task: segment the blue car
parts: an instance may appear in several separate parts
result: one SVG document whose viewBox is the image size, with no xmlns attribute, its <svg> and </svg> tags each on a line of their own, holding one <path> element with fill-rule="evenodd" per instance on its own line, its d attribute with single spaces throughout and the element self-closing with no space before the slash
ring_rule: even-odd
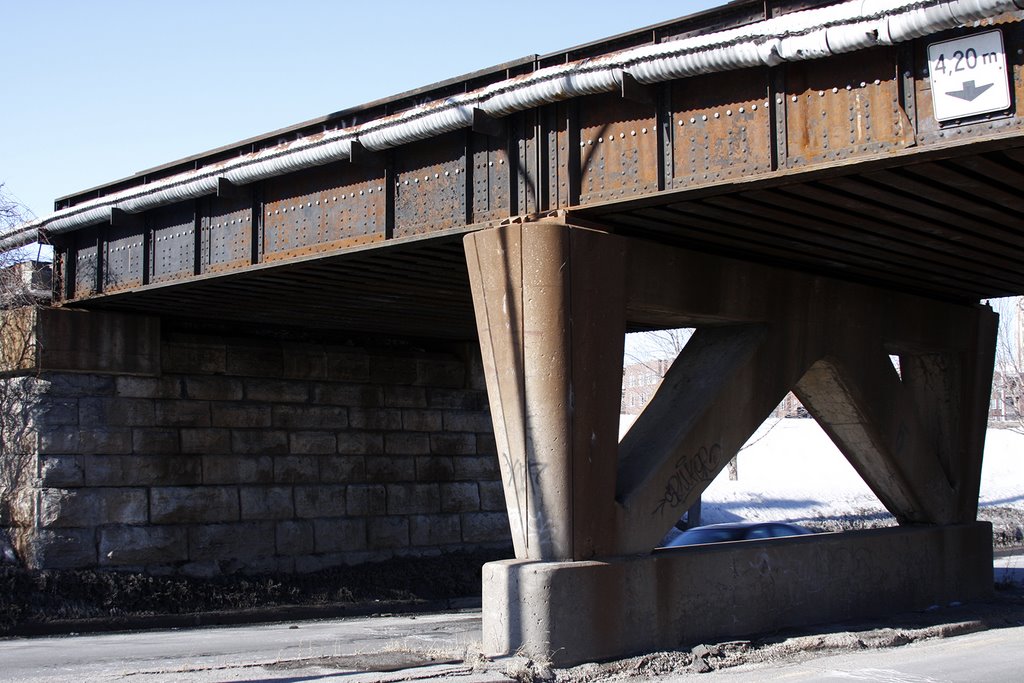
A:
<svg viewBox="0 0 1024 683">
<path fill-rule="evenodd" d="M 726 523 L 703 526 L 681 531 L 674 527 L 662 541 L 662 547 L 676 547 L 735 541 L 805 535 L 815 533 L 804 527 L 794 524 L 777 522 L 745 523 Z"/>
</svg>

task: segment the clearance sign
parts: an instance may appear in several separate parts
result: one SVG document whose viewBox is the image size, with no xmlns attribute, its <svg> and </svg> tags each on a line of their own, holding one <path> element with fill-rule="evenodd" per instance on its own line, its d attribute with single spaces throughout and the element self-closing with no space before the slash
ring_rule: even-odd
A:
<svg viewBox="0 0 1024 683">
<path fill-rule="evenodd" d="M 940 122 L 967 118 L 988 113 L 1004 111 L 1010 107 L 1009 74 L 1001 30 L 993 30 L 956 39 L 933 43 L 928 46 L 928 62 L 935 118 Z"/>
</svg>

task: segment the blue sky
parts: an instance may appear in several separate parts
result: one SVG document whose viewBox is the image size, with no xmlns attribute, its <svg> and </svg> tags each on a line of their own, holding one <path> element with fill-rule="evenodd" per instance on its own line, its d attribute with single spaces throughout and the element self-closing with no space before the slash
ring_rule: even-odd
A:
<svg viewBox="0 0 1024 683">
<path fill-rule="evenodd" d="M 0 108 L 0 177 L 6 191 L 38 216 L 49 212 L 56 197 L 90 188 L 173 160 L 373 100 L 531 54 L 551 52 L 724 4 L 724 0 L 630 3 L 607 0 L 477 2 L 393 0 L 389 3 L 297 0 L 287 2 L 191 0 L 168 2 L 0 0 L 0 18 L 5 26 L 0 48 L 4 96 Z"/>
</svg>

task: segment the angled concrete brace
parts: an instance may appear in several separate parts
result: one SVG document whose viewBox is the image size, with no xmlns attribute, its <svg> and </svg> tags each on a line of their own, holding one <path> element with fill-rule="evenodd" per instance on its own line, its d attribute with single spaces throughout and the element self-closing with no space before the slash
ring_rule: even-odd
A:
<svg viewBox="0 0 1024 683">
<path fill-rule="evenodd" d="M 940 454 L 949 449 L 940 449 L 919 418 L 914 398 L 926 398 L 904 390 L 894 368 L 881 349 L 870 349 L 841 359 L 827 358 L 816 362 L 794 387 L 795 393 L 883 503 L 897 518 L 900 523 L 929 523 L 948 524 L 956 521 L 955 480 L 947 468 L 942 467 Z"/>
<path fill-rule="evenodd" d="M 519 559 L 578 560 L 649 552 L 672 523 L 698 497 L 789 389 L 794 389 L 879 498 L 901 523 L 945 524 L 972 521 L 976 512 L 987 398 L 994 354 L 996 317 L 987 307 L 957 305 L 620 237 L 547 219 L 475 233 L 466 237 L 466 250 L 516 554 Z M 672 367 L 657 394 L 621 444 L 616 443 L 623 340 L 627 322 L 647 326 L 691 326 L 699 329 Z M 891 365 L 888 354 L 900 355 L 902 378 Z"/>
</svg>

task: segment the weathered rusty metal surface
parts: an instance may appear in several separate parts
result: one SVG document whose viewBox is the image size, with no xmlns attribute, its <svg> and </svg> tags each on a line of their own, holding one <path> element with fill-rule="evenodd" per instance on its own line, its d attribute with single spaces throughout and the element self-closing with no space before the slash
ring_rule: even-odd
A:
<svg viewBox="0 0 1024 683">
<path fill-rule="evenodd" d="M 428 141 L 413 143 L 403 147 L 400 154 L 396 154 L 394 185 L 394 237 L 422 234 L 466 224 L 467 183 L 466 178 L 466 137 L 464 132 L 456 132 Z M 508 162 L 499 155 L 494 161 L 500 167 Z"/>
<path fill-rule="evenodd" d="M 212 273 L 227 272 L 251 265 L 253 252 L 253 211 L 251 195 L 233 198 L 211 197 L 201 203 L 201 247 L 199 269 L 201 273 Z"/>
<path fill-rule="evenodd" d="M 108 227 L 104 247 L 102 288 L 106 293 L 141 285 L 143 283 L 145 254 L 143 234 L 134 227 Z"/>
<path fill-rule="evenodd" d="M 569 118 L 577 107 L 570 103 L 560 103 L 545 109 L 544 128 L 547 137 L 545 147 L 547 164 L 546 173 L 546 192 L 543 196 L 545 209 L 559 209 L 566 208 L 576 203 L 575 198 L 578 194 L 575 179 L 579 176 L 580 160 L 580 150 L 577 137 L 569 132 L 579 130 L 570 124 Z"/>
<path fill-rule="evenodd" d="M 580 187 L 579 204 L 584 205 L 598 201 L 654 192 L 658 189 L 659 150 L 655 109 L 652 105 L 629 101 L 614 93 L 581 98 L 579 105 Z"/>
<path fill-rule="evenodd" d="M 383 170 L 372 166 L 343 162 L 265 181 L 263 188 L 262 227 L 262 258 L 266 261 L 275 261 L 369 243 L 384 239 L 386 199 Z"/>
<path fill-rule="evenodd" d="M 471 135 L 472 155 L 472 221 L 477 222 L 500 220 L 509 216 L 509 196 L 511 185 L 510 167 L 506 136 L 492 136 L 475 133 Z"/>
<path fill-rule="evenodd" d="M 185 203 L 151 211 L 146 213 L 146 222 L 150 232 L 150 246 L 149 283 L 159 283 L 180 280 L 193 276 L 195 272 L 196 240 L 195 202 Z M 133 280 L 131 286 L 137 286 L 142 282 Z"/>
<path fill-rule="evenodd" d="M 512 215 L 528 215 L 538 213 L 541 209 L 541 202 L 547 180 L 539 158 L 541 143 L 538 133 L 538 116 L 536 112 L 526 112 L 514 117 L 514 138 L 516 142 L 517 162 L 515 166 L 517 180 L 516 185 L 516 202 L 509 207 Z"/>
<path fill-rule="evenodd" d="M 69 273 L 64 273 L 63 278 L 74 288 L 71 297 L 86 297 L 98 293 L 98 275 L 100 264 L 100 251 L 98 247 L 99 228 L 92 228 L 75 233 L 72 237 L 72 243 L 66 257 L 62 259 L 66 268 L 71 268 L 73 272 Z"/>
<path fill-rule="evenodd" d="M 798 69 L 786 69 L 786 92 L 779 95 L 784 98 L 787 114 L 787 163 L 793 167 L 842 160 L 858 155 L 882 153 L 914 144 L 914 130 L 900 104 L 896 67 L 897 53 L 895 48 L 869 50 L 805 63 Z"/>
<path fill-rule="evenodd" d="M 772 170 L 771 108 L 768 101 L 767 70 L 749 70 L 730 74 L 698 77 L 675 83 L 671 87 L 672 174 L 669 187 L 682 187 L 704 184 L 745 175 L 763 173 Z"/>
</svg>

